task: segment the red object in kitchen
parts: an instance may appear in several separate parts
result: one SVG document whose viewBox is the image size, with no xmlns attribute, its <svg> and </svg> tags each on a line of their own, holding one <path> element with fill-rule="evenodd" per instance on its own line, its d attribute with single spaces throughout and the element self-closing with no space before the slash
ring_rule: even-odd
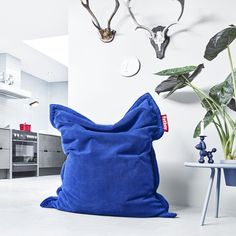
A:
<svg viewBox="0 0 236 236">
<path fill-rule="evenodd" d="M 23 123 L 25 124 L 20 124 L 20 130 L 22 131 L 26 131 L 30 132 L 31 130 L 31 125 L 29 124 Z"/>
</svg>

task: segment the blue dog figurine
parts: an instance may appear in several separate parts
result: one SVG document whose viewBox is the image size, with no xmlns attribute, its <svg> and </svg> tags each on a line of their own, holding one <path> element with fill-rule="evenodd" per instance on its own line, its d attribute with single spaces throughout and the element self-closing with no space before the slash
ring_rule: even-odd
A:
<svg viewBox="0 0 236 236">
<path fill-rule="evenodd" d="M 217 151 L 217 149 L 215 148 L 212 149 L 212 151 L 208 151 L 206 150 L 207 146 L 206 148 L 206 142 L 205 144 L 204 140 L 206 136 L 200 136 L 200 143 L 195 146 L 196 149 L 201 151 L 199 153 L 200 156 L 200 160 L 199 158 L 198 162 L 203 164 L 205 162 L 204 157 L 208 157 L 208 162 L 209 164 L 213 164 L 214 162 L 213 157 L 213 153 Z"/>
</svg>

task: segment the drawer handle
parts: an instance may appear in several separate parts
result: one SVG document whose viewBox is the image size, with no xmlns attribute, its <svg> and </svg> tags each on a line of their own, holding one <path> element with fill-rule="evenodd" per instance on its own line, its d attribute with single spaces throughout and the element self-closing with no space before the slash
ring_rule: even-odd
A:
<svg viewBox="0 0 236 236">
<path fill-rule="evenodd" d="M 48 150 L 44 150 L 44 152 L 48 152 Z"/>
<path fill-rule="evenodd" d="M 60 153 L 62 151 L 57 151 L 57 153 Z"/>
<path fill-rule="evenodd" d="M 0 150 L 3 150 L 3 147 L 0 147 Z"/>
</svg>

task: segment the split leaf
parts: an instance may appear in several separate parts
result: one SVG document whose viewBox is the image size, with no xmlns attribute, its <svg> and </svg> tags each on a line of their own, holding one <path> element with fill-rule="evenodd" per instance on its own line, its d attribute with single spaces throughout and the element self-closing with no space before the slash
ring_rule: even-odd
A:
<svg viewBox="0 0 236 236">
<path fill-rule="evenodd" d="M 194 79 L 201 71 L 204 67 L 204 66 L 205 65 L 201 64 L 196 67 L 197 66 L 190 66 L 178 68 L 175 68 L 166 70 L 156 73 L 158 75 L 171 75 L 168 79 L 163 81 L 157 86 L 155 91 L 159 94 L 165 92 L 169 92 L 166 97 L 170 96 L 172 94 L 177 90 L 183 88 L 187 86 L 186 80 L 190 81 L 191 83 Z M 194 72 L 192 74 L 188 73 L 190 72 Z"/>
<path fill-rule="evenodd" d="M 168 69 L 160 71 L 160 72 L 154 74 L 161 76 L 171 76 L 184 75 L 188 73 L 192 72 L 198 67 L 194 66 L 184 66 L 186 67 L 181 67 Z"/>
<path fill-rule="evenodd" d="M 225 81 L 219 84 L 214 86 L 210 89 L 209 96 L 216 102 L 220 105 L 226 105 L 231 109 L 235 111 L 236 111 L 236 106 L 234 96 L 234 90 L 233 86 L 232 75 L 230 74 L 226 79 Z M 235 74 L 235 78 L 236 76 L 236 72 L 234 72 Z"/>
<path fill-rule="evenodd" d="M 224 50 L 233 42 L 236 37 L 236 26 L 232 25 L 229 26 L 229 27 L 219 32 L 211 38 L 207 45 L 204 56 L 206 59 L 210 61 L 217 57 L 218 54 Z"/>
</svg>

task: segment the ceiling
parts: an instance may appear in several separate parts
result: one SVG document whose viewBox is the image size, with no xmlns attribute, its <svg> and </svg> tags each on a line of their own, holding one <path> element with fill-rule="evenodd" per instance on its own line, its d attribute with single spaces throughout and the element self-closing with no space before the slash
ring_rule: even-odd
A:
<svg viewBox="0 0 236 236">
<path fill-rule="evenodd" d="M 29 40 L 24 41 L 24 43 L 31 47 L 55 60 L 60 63 L 66 66 L 68 66 L 68 35 L 64 35 L 62 36 L 50 37 L 37 39 Z"/>
<path fill-rule="evenodd" d="M 46 52 L 41 53 L 39 48 L 35 49 L 24 43 L 25 42 L 34 42 L 30 40 L 50 37 L 49 46 L 52 45 L 52 37 L 58 36 L 67 35 L 67 8 L 68 0 L 19 0 L 21 1 L 13 0 L 0 0 L 1 11 L 0 18 L 0 52 L 4 52 L 9 53 L 22 60 L 22 70 L 33 75 L 49 82 L 66 81 L 68 76 L 67 67 L 58 61 L 46 55 Z M 63 50 L 62 44 L 58 44 L 58 51 Z M 44 45 L 47 43 L 44 39 Z"/>
</svg>

